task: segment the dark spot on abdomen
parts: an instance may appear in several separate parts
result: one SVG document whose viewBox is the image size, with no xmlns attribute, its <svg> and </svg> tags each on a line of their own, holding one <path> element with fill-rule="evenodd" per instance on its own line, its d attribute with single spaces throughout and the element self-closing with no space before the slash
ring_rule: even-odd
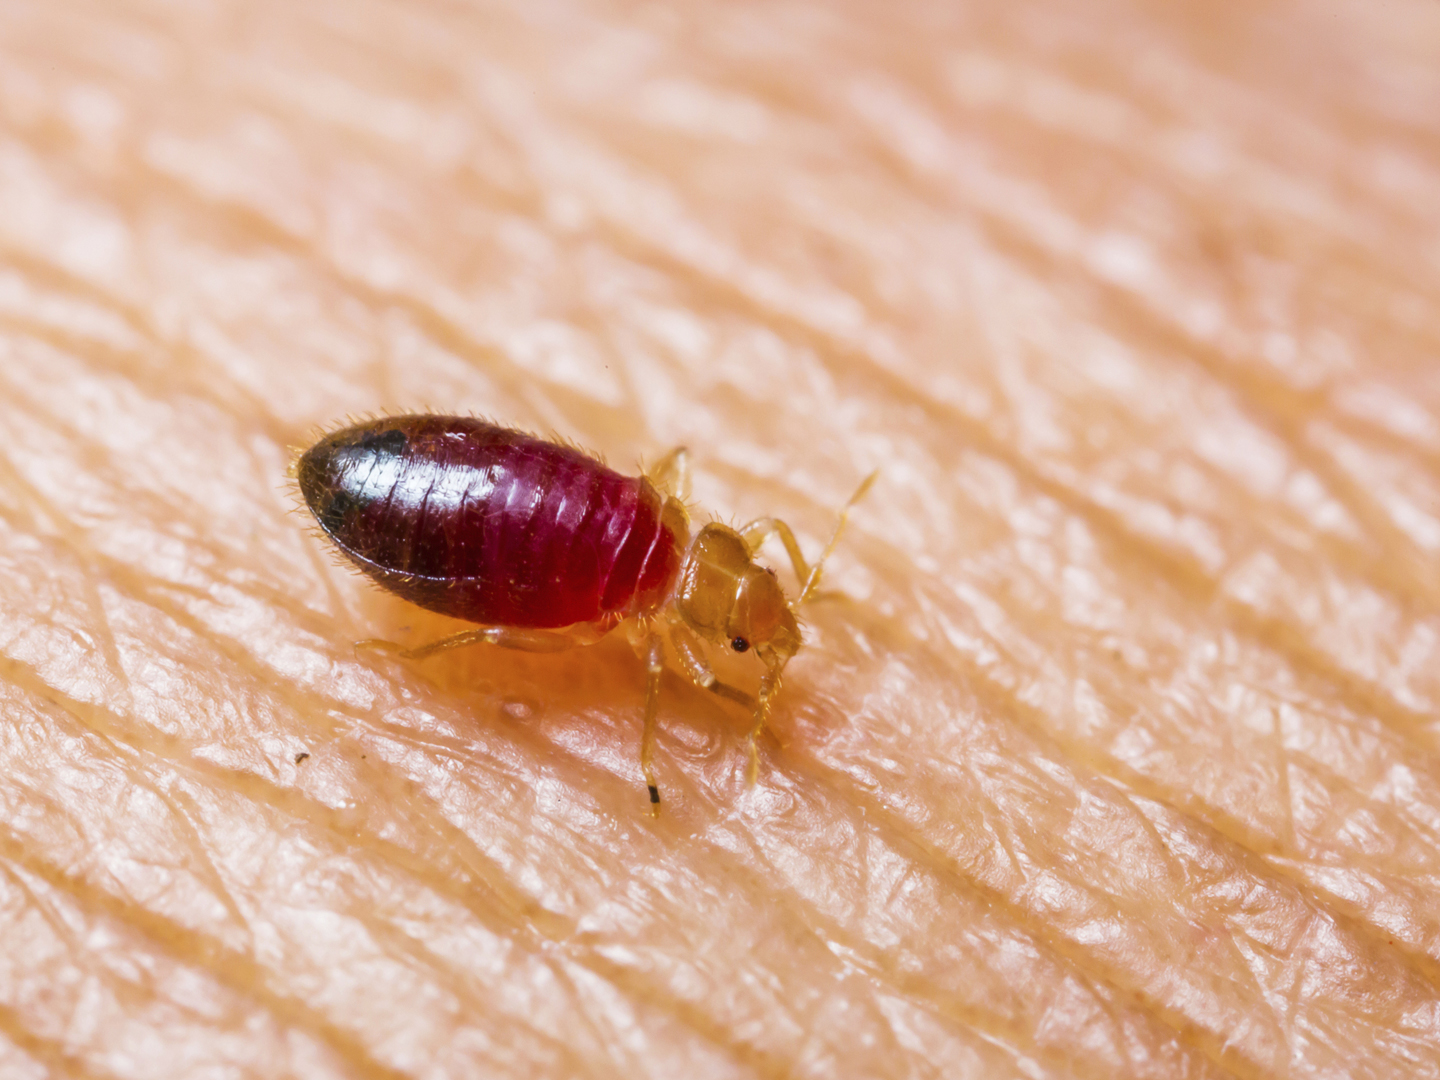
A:
<svg viewBox="0 0 1440 1080">
<path fill-rule="evenodd" d="M 317 515 L 318 520 L 326 532 L 334 535 L 340 532 L 345 523 L 348 513 L 357 505 L 357 501 L 346 491 L 336 491 L 327 505 Z"/>
<path fill-rule="evenodd" d="M 404 452 L 408 445 L 408 439 L 405 433 L 397 429 L 389 429 L 382 432 L 366 434 L 359 442 L 359 448 L 369 451 L 398 455 Z"/>
</svg>

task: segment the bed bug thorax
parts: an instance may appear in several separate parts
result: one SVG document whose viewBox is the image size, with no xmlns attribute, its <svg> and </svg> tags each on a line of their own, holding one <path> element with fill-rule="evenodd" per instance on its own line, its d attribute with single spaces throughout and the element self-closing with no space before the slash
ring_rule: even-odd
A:
<svg viewBox="0 0 1440 1080">
<path fill-rule="evenodd" d="M 812 568 L 787 524 L 763 517 L 737 530 L 713 521 L 690 534 L 687 452 L 677 448 L 638 478 L 621 475 L 581 450 L 473 418 L 418 414 L 365 421 L 328 433 L 298 455 L 293 470 L 303 498 L 324 533 L 353 564 L 386 589 L 421 606 L 480 625 L 412 650 L 379 640 L 361 643 L 417 660 L 460 646 L 484 643 L 531 651 L 555 651 L 594 642 L 621 626 L 648 668 L 640 762 L 654 807 L 660 802 L 652 761 L 661 674 L 671 657 L 692 682 L 751 710 L 749 779 L 753 784 L 758 766 L 757 743 L 787 664 L 804 642 L 795 611 L 813 596 L 850 508 L 869 489 L 873 473 L 843 508 L 829 544 Z M 717 680 L 707 658 L 709 646 L 754 652 L 765 668 L 756 696 Z M 762 542 L 778 534 L 802 586 L 794 601 L 787 598 L 773 570 L 755 561 Z"/>
</svg>

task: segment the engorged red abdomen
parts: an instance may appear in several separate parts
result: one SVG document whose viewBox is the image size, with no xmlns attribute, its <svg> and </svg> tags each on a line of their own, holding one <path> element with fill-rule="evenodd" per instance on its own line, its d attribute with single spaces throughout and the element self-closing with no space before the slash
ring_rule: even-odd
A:
<svg viewBox="0 0 1440 1080">
<path fill-rule="evenodd" d="M 554 628 L 653 609 L 663 602 L 679 569 L 681 540 L 661 520 L 663 500 L 647 479 L 620 475 L 584 452 L 472 418 L 418 415 L 362 423 L 327 436 L 301 456 L 295 468 L 303 496 L 322 527 L 352 561 L 381 585 L 430 610 L 478 623 L 533 628 Z"/>
</svg>

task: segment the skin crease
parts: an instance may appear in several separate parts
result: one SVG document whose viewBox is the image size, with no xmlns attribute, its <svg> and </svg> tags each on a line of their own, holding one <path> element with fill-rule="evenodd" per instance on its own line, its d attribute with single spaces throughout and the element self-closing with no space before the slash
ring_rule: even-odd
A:
<svg viewBox="0 0 1440 1080">
<path fill-rule="evenodd" d="M 1419 1077 L 1440 1075 L 1440 15 L 1428 1 L 905 3 L 500 4 L 386 0 L 169 4 L 128 0 L 9 0 L 0 10 L 0 1075 L 7 1077 Z M 354 651 L 365 636 L 416 644 L 460 627 L 384 597 L 335 563 L 286 490 L 287 447 L 347 413 L 430 406 L 563 433 L 627 470 L 683 441 L 692 449 L 699 520 L 784 516 L 813 558 L 854 484 L 883 469 L 828 570 L 835 596 L 810 607 L 752 789 L 745 788 L 744 712 L 666 675 L 657 760 L 666 813 L 651 821 L 637 763 L 644 670 L 621 636 L 557 657 L 479 650 L 412 664 Z M 754 657 L 728 657 L 723 674 L 753 688 Z M 793 591 L 781 548 L 765 551 Z"/>
</svg>

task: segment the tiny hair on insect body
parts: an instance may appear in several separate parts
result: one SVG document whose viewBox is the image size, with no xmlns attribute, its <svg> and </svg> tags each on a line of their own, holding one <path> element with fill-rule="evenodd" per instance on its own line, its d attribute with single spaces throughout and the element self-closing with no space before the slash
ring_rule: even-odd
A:
<svg viewBox="0 0 1440 1080">
<path fill-rule="evenodd" d="M 421 607 L 474 624 L 472 628 L 412 649 L 373 639 L 359 644 L 415 660 L 476 643 L 534 652 L 555 652 L 593 643 L 620 627 L 644 663 L 646 675 L 640 762 L 653 813 L 661 804 L 653 758 L 661 676 L 672 665 L 696 685 L 750 711 L 748 782 L 753 784 L 758 770 L 758 743 L 787 665 L 804 644 L 798 609 L 816 594 L 824 565 L 837 544 L 848 515 L 876 479 L 872 472 L 841 509 L 831 539 L 816 562 L 807 562 L 789 525 L 767 516 L 737 528 L 713 520 L 691 533 L 688 451 L 677 447 L 638 476 L 623 475 L 567 439 L 545 438 L 476 417 L 417 413 L 350 418 L 321 432 L 296 456 L 290 474 L 306 507 L 334 552 L 386 590 Z M 708 656 L 712 648 L 755 654 L 764 668 L 755 695 L 717 679 Z M 774 534 L 782 543 L 801 587 L 788 599 L 773 570 L 754 561 L 762 543 Z"/>
</svg>

